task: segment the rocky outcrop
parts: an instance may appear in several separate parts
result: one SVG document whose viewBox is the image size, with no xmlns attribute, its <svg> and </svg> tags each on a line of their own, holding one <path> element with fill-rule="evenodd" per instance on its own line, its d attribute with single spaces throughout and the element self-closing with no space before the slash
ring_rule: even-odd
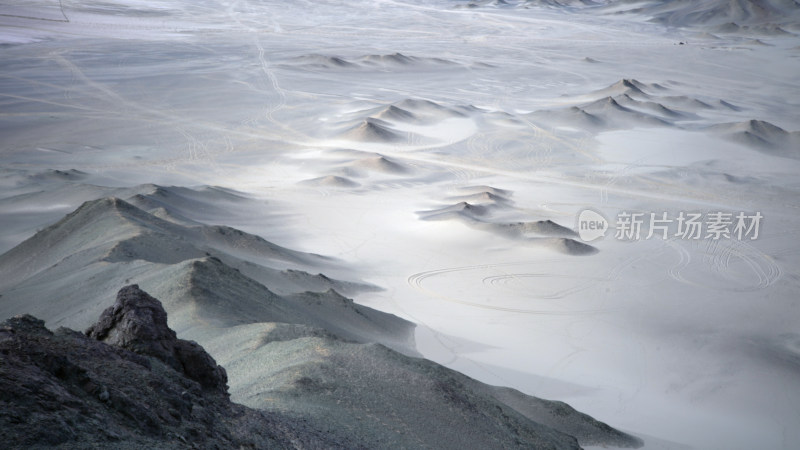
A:
<svg viewBox="0 0 800 450">
<path fill-rule="evenodd" d="M 115 304 L 104 311 L 97 322 L 86 330 L 86 335 L 97 340 L 126 349 L 139 354 L 156 358 L 193 380 L 198 382 L 202 387 L 223 393 L 227 393 L 227 374 L 202 347 L 195 342 L 177 339 L 176 334 L 167 324 L 167 315 L 160 302 L 142 290 L 136 284 L 125 287 L 118 292 Z"/>
<path fill-rule="evenodd" d="M 120 345 L 108 345 L 76 331 L 62 328 L 52 332 L 46 328 L 43 321 L 29 315 L 17 316 L 0 323 L 0 442 L 8 449 L 81 448 L 163 449 L 186 448 L 350 448 L 350 443 L 336 441 L 299 420 L 287 418 L 279 413 L 254 410 L 228 401 L 224 372 L 198 344 L 175 339 L 173 331 L 166 327 L 166 316 L 158 301 L 133 286 L 121 290 L 117 302 L 90 331 L 92 335 Z"/>
</svg>

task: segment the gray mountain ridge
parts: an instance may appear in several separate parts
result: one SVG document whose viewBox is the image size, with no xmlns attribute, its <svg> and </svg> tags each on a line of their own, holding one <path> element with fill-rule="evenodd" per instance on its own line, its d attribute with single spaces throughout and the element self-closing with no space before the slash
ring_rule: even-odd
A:
<svg viewBox="0 0 800 450">
<path fill-rule="evenodd" d="M 418 448 L 452 448 L 477 445 L 483 448 L 576 448 L 580 445 L 642 446 L 639 439 L 616 430 L 563 404 L 528 396 L 517 391 L 489 386 L 432 362 L 415 357 L 411 322 L 357 304 L 333 290 L 279 295 L 233 266 L 243 261 L 227 252 L 229 241 L 212 232 L 203 232 L 158 218 L 119 199 L 99 199 L 85 205 L 0 257 L 4 280 L 0 300 L 0 318 L 30 311 L 51 323 L 84 329 L 109 306 L 108 301 L 121 285 L 137 283 L 163 301 L 171 327 L 181 339 L 194 340 L 225 368 L 233 401 L 303 424 L 324 434 L 332 443 L 344 443 L 351 448 L 396 446 Z M 259 237 L 243 237 L 238 242 L 255 243 L 254 248 L 239 249 L 238 256 L 248 257 L 248 264 L 269 263 L 273 269 L 292 267 L 293 260 Z M 231 229 L 221 236 L 241 236 L 238 231 Z M 95 336 L 111 336 L 108 331 L 94 331 Z M 121 252 L 121 242 L 130 244 Z M 79 293 L 70 287 L 80 285 Z"/>
</svg>

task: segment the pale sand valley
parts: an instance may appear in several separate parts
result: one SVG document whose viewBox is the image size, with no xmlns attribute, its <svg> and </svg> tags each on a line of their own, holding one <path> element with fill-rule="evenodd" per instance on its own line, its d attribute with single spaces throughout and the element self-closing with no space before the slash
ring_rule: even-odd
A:
<svg viewBox="0 0 800 450">
<path fill-rule="evenodd" d="M 517 448 L 794 449 L 800 446 L 800 3 L 794 0 L 225 0 L 6 0 L 0 4 L 0 445 L 6 448 Z"/>
</svg>

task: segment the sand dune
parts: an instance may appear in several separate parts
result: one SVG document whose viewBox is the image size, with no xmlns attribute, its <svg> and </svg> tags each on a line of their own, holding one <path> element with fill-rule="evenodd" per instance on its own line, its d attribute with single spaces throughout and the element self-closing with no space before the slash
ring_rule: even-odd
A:
<svg viewBox="0 0 800 450">
<path fill-rule="evenodd" d="M 536 111 L 527 115 L 533 120 L 542 122 L 568 126 L 586 130 L 603 130 L 607 122 L 600 116 L 592 114 L 577 106 L 573 106 L 568 108 L 550 111 L 546 110 Z"/>
<path fill-rule="evenodd" d="M 417 58 L 407 56 L 400 53 L 395 53 L 388 55 L 370 55 L 362 57 L 361 59 L 364 63 L 381 66 L 394 65 L 405 66 L 413 64 L 417 61 Z"/>
<path fill-rule="evenodd" d="M 339 137 L 360 142 L 391 143 L 418 143 L 427 138 L 422 133 L 429 131 L 434 126 L 448 119 L 463 118 L 478 111 L 475 107 L 461 106 L 449 107 L 429 100 L 413 99 L 405 99 L 391 104 L 358 110 L 347 115 L 360 122 L 343 132 Z M 422 127 L 428 130 L 421 131 Z"/>
<path fill-rule="evenodd" d="M 489 191 L 485 191 L 472 194 L 449 197 L 448 200 L 453 200 L 470 204 L 488 204 L 507 203 L 511 201 L 511 200 L 505 197 Z"/>
<path fill-rule="evenodd" d="M 351 164 L 349 167 L 364 170 L 371 172 L 376 172 L 388 174 L 404 174 L 409 172 L 413 169 L 406 165 L 395 161 L 385 156 L 380 155 L 373 157 L 360 159 Z"/>
<path fill-rule="evenodd" d="M 539 221 L 506 223 L 501 222 L 495 223 L 474 221 L 471 225 L 477 229 L 497 234 L 514 240 L 523 245 L 546 249 L 570 256 L 580 256 L 596 254 L 599 250 L 595 247 L 577 240 L 577 232 L 548 220 Z"/>
<path fill-rule="evenodd" d="M 312 186 L 339 188 L 351 188 L 360 186 L 360 184 L 345 177 L 333 175 L 329 175 L 327 176 L 319 177 L 302 181 L 301 184 Z"/>
<path fill-rule="evenodd" d="M 407 136 L 403 133 L 391 129 L 388 123 L 382 120 L 373 118 L 369 118 L 347 131 L 340 136 L 340 138 L 361 142 L 391 143 L 408 141 Z"/>
<path fill-rule="evenodd" d="M 693 121 L 701 119 L 695 111 L 703 109 L 713 109 L 714 107 L 703 101 L 686 96 L 668 95 L 669 89 L 658 83 L 644 83 L 634 79 L 623 79 L 607 87 L 581 96 L 574 97 L 575 105 L 560 109 L 535 111 L 525 115 L 537 122 L 576 128 L 594 133 L 606 130 L 633 128 L 639 126 L 669 126 L 682 121 Z M 725 102 L 724 106 L 733 106 Z"/>
<path fill-rule="evenodd" d="M 717 100 L 715 103 L 720 106 L 729 110 L 736 111 L 741 111 L 742 109 L 733 104 L 730 103 L 724 100 Z"/>
<path fill-rule="evenodd" d="M 508 199 L 513 196 L 513 192 L 509 190 L 497 188 L 492 186 L 484 185 L 468 185 L 458 187 L 458 192 L 466 194 L 474 194 L 489 193 L 496 196 L 501 197 Z"/>
<path fill-rule="evenodd" d="M 594 133 L 616 129 L 628 129 L 643 126 L 673 126 L 695 128 L 707 119 L 700 114 L 705 111 L 725 113 L 742 111 L 739 107 L 725 100 L 709 98 L 699 98 L 687 95 L 673 95 L 672 90 L 659 83 L 644 83 L 634 79 L 623 79 L 605 88 L 580 96 L 573 97 L 574 106 L 553 110 L 539 110 L 525 115 L 536 122 L 575 128 Z M 586 102 L 586 98 L 597 98 Z"/>
<path fill-rule="evenodd" d="M 461 66 L 457 63 L 443 58 L 410 56 L 397 52 L 392 54 L 374 54 L 355 57 L 345 57 L 320 54 L 312 54 L 296 57 L 283 64 L 284 67 L 311 70 L 363 70 L 379 68 L 384 69 L 405 69 L 409 70 L 453 66 Z"/>
<path fill-rule="evenodd" d="M 368 55 L 360 57 L 358 60 L 362 64 L 381 67 L 404 66 L 413 66 L 420 67 L 428 65 L 440 66 L 457 65 L 455 62 L 441 58 L 437 58 L 413 56 L 408 56 L 398 52 L 393 54 L 383 55 Z"/>
<path fill-rule="evenodd" d="M 649 114 L 638 111 L 622 105 L 614 98 L 610 97 L 606 97 L 579 107 L 584 111 L 596 117 L 601 117 L 605 124 L 615 127 L 629 127 L 637 125 L 652 126 L 667 126 L 671 124 L 668 121 L 662 118 Z"/>
<path fill-rule="evenodd" d="M 429 119 L 436 119 L 441 120 L 452 117 L 464 117 L 466 113 L 442 105 L 436 102 L 428 100 L 411 98 L 407 98 L 395 104 L 397 107 L 418 115 L 424 116 Z"/>
<path fill-rule="evenodd" d="M 51 169 L 40 173 L 29 175 L 28 178 L 33 181 L 39 182 L 54 181 L 73 181 L 82 180 L 87 177 L 87 173 L 81 171 L 76 169 L 61 170 Z"/>
<path fill-rule="evenodd" d="M 613 97 L 621 95 L 627 95 L 631 97 L 649 97 L 648 91 L 659 90 L 663 90 L 664 88 L 657 84 L 646 84 L 634 79 L 622 79 L 607 87 L 593 92 L 590 94 L 598 97 Z"/>
<path fill-rule="evenodd" d="M 378 113 L 374 115 L 375 118 L 383 120 L 395 121 L 412 122 L 416 121 L 418 118 L 414 114 L 410 112 L 400 108 L 394 105 L 390 105 Z"/>
<path fill-rule="evenodd" d="M 354 68 L 358 65 L 341 57 L 318 54 L 311 54 L 309 55 L 304 55 L 299 57 L 293 58 L 289 64 L 285 64 L 289 67 L 297 66 L 306 68 L 317 69 L 348 68 Z"/>
<path fill-rule="evenodd" d="M 670 108 L 660 103 L 648 101 L 638 101 L 626 94 L 614 98 L 619 104 L 633 109 L 637 109 L 655 114 L 662 117 L 672 119 L 690 119 L 697 118 L 696 115 Z"/>
<path fill-rule="evenodd" d="M 577 233 L 569 228 L 558 224 L 549 219 L 545 220 L 520 222 L 507 222 L 493 218 L 494 213 L 500 211 L 509 212 L 515 209 L 507 198 L 491 192 L 485 192 L 470 195 L 471 202 L 464 201 L 448 206 L 431 210 L 417 212 L 419 219 L 426 221 L 456 221 L 476 230 L 495 234 L 527 245 L 545 248 L 568 255 L 589 255 L 598 252 L 597 248 L 575 240 Z"/>
<path fill-rule="evenodd" d="M 796 149 L 800 148 L 800 132 L 789 132 L 768 122 L 754 119 L 749 121 L 716 125 L 709 128 L 714 131 L 720 133 L 728 139 L 772 155 L 796 159 L 800 157 L 800 152 Z"/>
<path fill-rule="evenodd" d="M 666 96 L 661 98 L 661 100 L 667 102 L 668 104 L 693 110 L 711 109 L 715 107 L 710 104 L 698 99 L 687 96 Z"/>
<path fill-rule="evenodd" d="M 455 204 L 431 210 L 416 212 L 422 220 L 447 220 L 456 217 L 463 217 L 472 219 L 478 217 L 489 215 L 491 209 L 490 206 L 472 204 L 464 201 Z"/>
<path fill-rule="evenodd" d="M 446 198 L 450 200 L 462 201 L 475 204 L 501 204 L 512 203 L 511 197 L 513 196 L 513 192 L 508 190 L 500 189 L 491 186 L 482 185 L 462 186 L 457 189 L 457 194 Z"/>
</svg>

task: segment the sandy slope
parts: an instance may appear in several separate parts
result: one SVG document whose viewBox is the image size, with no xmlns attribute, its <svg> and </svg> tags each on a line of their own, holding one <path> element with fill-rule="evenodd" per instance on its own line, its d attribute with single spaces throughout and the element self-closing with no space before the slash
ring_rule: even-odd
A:
<svg viewBox="0 0 800 450">
<path fill-rule="evenodd" d="M 100 312 L 101 304 L 130 277 L 163 298 L 185 298 L 201 272 L 253 280 L 246 290 L 306 304 L 318 301 L 354 320 L 360 304 L 416 323 L 416 351 L 472 377 L 546 398 L 557 398 L 625 430 L 643 435 L 651 448 L 793 448 L 798 446 L 798 279 L 797 198 L 800 48 L 796 3 L 782 0 L 632 1 L 505 1 L 263 2 L 210 0 L 201 2 L 63 3 L 68 22 L 58 22 L 54 2 L 31 3 L 21 15 L 0 5 L 0 123 L 0 250 L 0 299 L 4 311 L 43 315 L 53 308 L 32 301 L 62 293 L 63 304 L 51 325 L 77 323 Z M 584 244 L 575 236 L 577 215 L 588 206 L 613 222 L 620 212 L 762 213 L 764 219 L 758 240 L 653 238 L 627 243 L 610 236 Z M 234 305 L 203 313 L 220 299 L 211 292 L 194 302 L 176 302 L 182 333 L 220 321 L 247 328 L 230 315 Z M 43 240 L 10 250 L 90 200 L 116 196 L 141 212 L 106 199 L 105 212 Z M 297 319 L 314 327 L 332 325 L 307 311 Z M 238 313 L 260 314 L 261 306 L 246 303 Z M 356 300 L 353 305 L 326 291 L 331 288 Z M 366 327 L 362 337 L 373 341 L 375 330 Z M 326 343 L 339 353 L 350 346 Z"/>
</svg>

